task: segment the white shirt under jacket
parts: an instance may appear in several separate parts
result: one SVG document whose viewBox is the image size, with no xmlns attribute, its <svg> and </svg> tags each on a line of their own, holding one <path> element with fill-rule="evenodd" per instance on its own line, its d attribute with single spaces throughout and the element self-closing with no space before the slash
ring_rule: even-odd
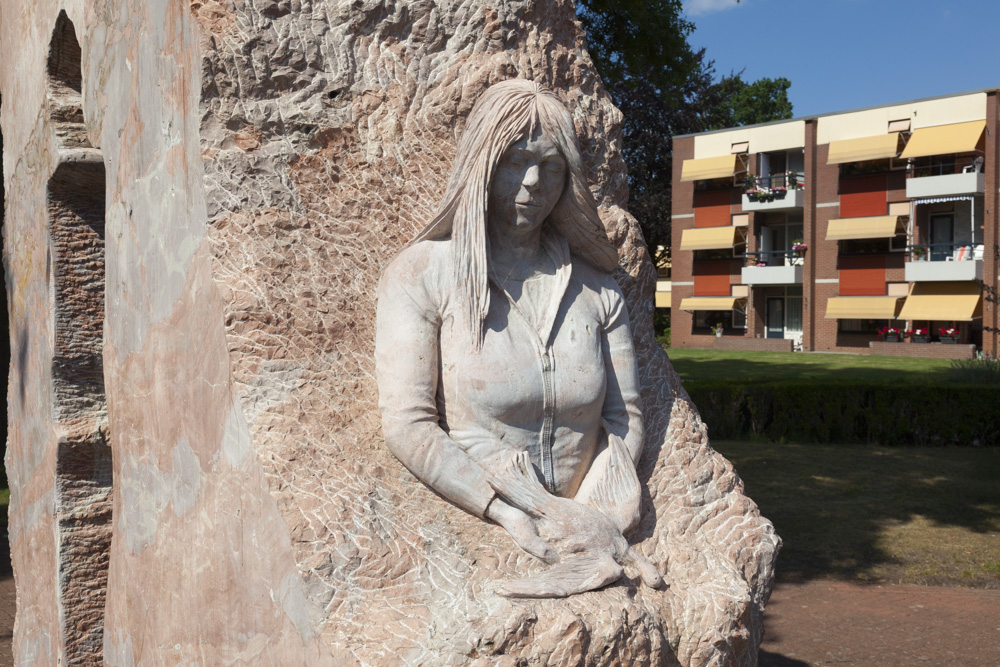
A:
<svg viewBox="0 0 1000 667">
<path fill-rule="evenodd" d="M 461 295 L 456 292 L 450 241 L 421 241 L 403 250 L 388 266 L 379 285 L 375 359 L 384 437 L 388 447 L 413 474 L 438 493 L 475 515 L 482 516 L 495 494 L 487 482 L 490 468 L 513 451 L 527 450 L 547 488 L 559 496 L 574 497 L 597 455 L 608 444 L 601 425 L 622 438 L 634 461 L 638 460 L 643 438 L 637 370 L 625 301 L 614 279 L 572 256 L 564 239 L 547 232 L 542 241 L 556 267 L 555 276 L 547 276 L 551 307 L 530 309 L 542 315 L 535 324 L 491 275 L 490 302 L 482 350 L 476 353 L 463 319 Z"/>
</svg>

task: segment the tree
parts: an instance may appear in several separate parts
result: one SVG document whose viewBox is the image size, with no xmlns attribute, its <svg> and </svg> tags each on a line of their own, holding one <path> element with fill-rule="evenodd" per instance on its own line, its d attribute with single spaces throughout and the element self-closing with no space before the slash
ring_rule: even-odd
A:
<svg viewBox="0 0 1000 667">
<path fill-rule="evenodd" d="M 588 50 L 612 98 L 624 115 L 623 153 L 629 172 L 630 201 L 629 208 L 638 221 L 655 264 L 660 265 L 669 258 L 670 246 L 672 155 L 672 136 L 783 119 L 792 118 L 792 106 L 787 96 L 790 80 L 782 78 L 744 82 L 741 71 L 717 79 L 713 62 L 707 59 L 704 49 L 693 51 L 686 39 L 695 26 L 682 17 L 680 0 L 577 0 L 578 16 L 588 35 Z"/>
</svg>

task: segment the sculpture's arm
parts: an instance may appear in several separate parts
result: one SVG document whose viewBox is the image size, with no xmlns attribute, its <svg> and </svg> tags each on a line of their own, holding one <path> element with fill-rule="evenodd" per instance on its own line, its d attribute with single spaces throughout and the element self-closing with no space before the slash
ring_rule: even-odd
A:
<svg viewBox="0 0 1000 667">
<path fill-rule="evenodd" d="M 602 414 L 603 427 L 607 430 L 606 439 L 601 443 L 597 455 L 573 499 L 600 509 L 623 533 L 638 523 L 641 488 L 633 470 L 640 456 L 643 442 L 643 429 L 637 368 L 627 313 L 622 295 L 616 289 L 607 291 L 605 304 L 608 313 L 602 331 L 602 349 L 606 378 L 606 391 Z M 621 465 L 632 465 L 633 469 L 626 472 L 621 469 Z"/>
<path fill-rule="evenodd" d="M 423 483 L 452 502 L 476 516 L 483 517 L 495 494 L 488 482 L 488 475 L 439 425 L 436 396 L 439 379 L 439 343 L 440 317 L 420 281 L 421 276 L 413 274 L 408 266 L 397 261 L 390 265 L 379 286 L 375 346 L 376 374 L 385 443 L 398 459 Z"/>
<path fill-rule="evenodd" d="M 642 449 L 644 437 L 638 372 L 627 310 L 622 294 L 617 289 L 608 291 L 609 310 L 602 334 L 602 350 L 606 376 L 606 392 L 602 417 L 609 431 L 622 439 L 634 464 L 638 464 Z"/>
</svg>

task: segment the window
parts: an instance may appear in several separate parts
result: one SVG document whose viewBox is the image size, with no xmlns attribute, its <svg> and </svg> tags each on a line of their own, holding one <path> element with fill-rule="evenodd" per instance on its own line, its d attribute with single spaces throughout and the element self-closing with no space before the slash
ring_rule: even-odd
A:
<svg viewBox="0 0 1000 667">
<path fill-rule="evenodd" d="M 723 249 L 699 250 L 695 250 L 693 257 L 695 261 L 718 260 L 729 260 L 734 259 L 734 248 L 721 248 Z M 741 243 L 741 248 L 744 247 Z"/>
<path fill-rule="evenodd" d="M 898 234 L 890 239 L 856 239 L 840 241 L 840 255 L 861 255 L 884 254 L 891 252 L 900 252 L 906 249 L 906 236 L 902 234 Z"/>
<path fill-rule="evenodd" d="M 725 329 L 746 329 L 746 314 L 741 310 L 735 310 L 731 311 L 695 311 L 693 319 L 693 328 L 692 333 L 709 333 L 712 326 L 721 323 Z"/>
<path fill-rule="evenodd" d="M 879 329 L 888 325 L 890 321 L 886 320 L 862 319 L 838 319 L 838 333 L 859 333 L 875 335 Z"/>
</svg>

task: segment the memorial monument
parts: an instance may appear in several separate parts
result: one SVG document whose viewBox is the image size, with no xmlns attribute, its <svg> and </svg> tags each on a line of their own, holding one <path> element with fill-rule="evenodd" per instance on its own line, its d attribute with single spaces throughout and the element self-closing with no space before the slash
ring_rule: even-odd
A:
<svg viewBox="0 0 1000 667">
<path fill-rule="evenodd" d="M 731 465 L 709 447 L 707 431 L 651 333 L 653 271 L 635 221 L 629 216 L 617 114 L 590 62 L 571 2 L 244 0 L 185 2 L 177 0 L 8 0 L 0 6 L 0 126 L 4 145 L 5 248 L 12 354 L 6 463 L 11 488 L 10 540 L 19 598 L 13 650 L 18 664 L 481 664 L 754 664 L 779 541 L 744 490 Z M 407 371 L 376 360 L 376 347 L 401 354 L 404 343 L 393 337 L 417 326 L 392 314 L 376 327 L 376 302 L 390 303 L 416 288 L 405 258 L 460 240 L 469 253 L 440 253 L 436 261 L 468 261 L 468 300 L 453 320 L 478 352 L 461 356 L 462 365 L 494 357 L 496 310 L 553 349 L 555 398 L 575 397 L 580 415 L 559 412 L 569 404 L 508 403 L 525 425 L 469 406 L 468 438 L 483 428 L 514 444 L 478 459 L 489 475 L 467 504 L 406 449 L 414 444 L 402 426 L 395 442 L 381 377 Z M 505 365 L 466 366 L 454 386 L 442 364 L 443 390 L 466 398 L 524 380 L 536 360 L 512 356 Z M 530 120 L 477 138 L 475 104 L 507 86 L 528 89 Z M 521 182 L 495 174 L 521 171 L 523 157 L 561 186 L 559 200 L 518 201 Z M 501 221 L 516 229 L 543 222 L 532 255 L 494 235 Z M 565 393 L 567 352 L 581 355 L 580 387 Z M 455 412 L 424 423 L 455 436 L 463 416 Z M 421 377 L 422 409 L 441 407 L 426 396 L 439 385 Z M 485 213 L 499 212 L 498 225 L 459 225 Z"/>
</svg>

